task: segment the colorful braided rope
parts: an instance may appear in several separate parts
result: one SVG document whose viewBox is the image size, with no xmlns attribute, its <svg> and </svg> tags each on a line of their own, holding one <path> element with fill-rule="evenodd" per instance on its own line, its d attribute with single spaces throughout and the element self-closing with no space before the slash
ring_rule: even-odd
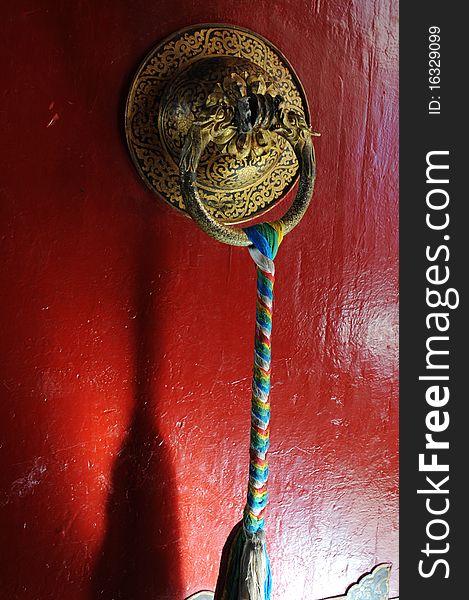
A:
<svg viewBox="0 0 469 600">
<path fill-rule="evenodd" d="M 284 229 L 283 221 L 258 225 L 244 230 L 252 244 L 248 249 L 257 267 L 257 291 L 254 363 L 252 387 L 249 483 L 243 519 L 232 531 L 223 549 L 214 600 L 270 600 L 272 588 L 270 562 L 267 551 L 264 528 L 264 513 L 268 500 L 268 472 L 267 453 L 269 446 L 270 405 L 269 401 L 270 383 L 272 312 L 274 273 L 274 259 L 283 237 Z"/>
<path fill-rule="evenodd" d="M 271 342 L 273 290 L 275 269 L 273 261 L 283 237 L 284 227 L 282 221 L 253 226 L 244 230 L 253 244 L 249 249 L 251 256 L 256 264 L 257 276 L 257 294 L 254 363 L 252 383 L 251 430 L 250 441 L 250 460 L 248 489 L 243 521 L 246 532 L 252 534 L 264 529 L 264 513 L 268 500 L 268 468 L 267 453 L 269 446 L 270 403 L 269 399 L 271 366 Z"/>
</svg>

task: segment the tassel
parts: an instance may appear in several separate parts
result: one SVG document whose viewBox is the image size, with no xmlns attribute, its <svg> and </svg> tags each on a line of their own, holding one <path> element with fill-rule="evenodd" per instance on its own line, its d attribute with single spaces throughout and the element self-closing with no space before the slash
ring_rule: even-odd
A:
<svg viewBox="0 0 469 600">
<path fill-rule="evenodd" d="M 245 540 L 240 565 L 240 573 L 239 577 L 240 585 L 238 600 L 270 600 L 270 568 L 268 556 L 266 551 L 265 534 L 263 530 L 258 530 L 255 534 L 250 534 L 244 531 Z"/>
<path fill-rule="evenodd" d="M 220 568 L 215 592 L 214 596 L 214 600 L 238 600 L 239 594 L 239 582 L 240 562 L 244 544 L 244 538 L 243 523 L 239 522 L 232 530 L 223 548 L 221 557 Z"/>
<path fill-rule="evenodd" d="M 214 596 L 214 600 L 270 600 L 272 584 L 269 558 L 267 554 L 264 531 L 260 530 L 253 534 L 246 533 L 241 521 L 232 530 L 223 548 L 218 579 Z"/>
</svg>

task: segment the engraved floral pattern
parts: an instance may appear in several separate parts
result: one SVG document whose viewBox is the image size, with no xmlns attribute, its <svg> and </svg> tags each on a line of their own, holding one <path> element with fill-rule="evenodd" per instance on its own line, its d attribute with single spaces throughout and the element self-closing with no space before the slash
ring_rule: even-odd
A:
<svg viewBox="0 0 469 600">
<path fill-rule="evenodd" d="M 204 78 L 190 78 L 191 83 L 181 75 L 186 68 L 196 72 L 198 63 L 214 57 L 234 57 L 254 74 L 265 72 L 280 94 L 301 111 L 306 111 L 306 104 L 299 92 L 301 86 L 283 57 L 264 40 L 245 30 L 224 26 L 209 26 L 180 32 L 154 49 L 139 68 L 129 94 L 126 111 L 126 131 L 129 148 L 136 167 L 148 187 L 181 211 L 185 208 L 180 192 L 178 160 L 185 133 L 190 127 L 198 110 L 205 102 L 216 81 L 217 74 L 205 71 Z M 293 185 L 298 171 L 297 161 L 289 144 L 277 135 L 279 141 L 260 156 L 233 157 L 228 155 L 220 156 L 219 150 L 212 143 L 207 147 L 201 159 L 197 175 L 200 195 L 214 217 L 226 223 L 241 222 L 252 218 L 271 208 Z"/>
</svg>

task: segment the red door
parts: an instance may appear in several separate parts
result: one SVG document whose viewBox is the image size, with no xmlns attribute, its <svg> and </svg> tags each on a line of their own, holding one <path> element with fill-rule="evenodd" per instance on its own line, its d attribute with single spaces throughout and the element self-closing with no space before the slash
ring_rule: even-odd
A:
<svg viewBox="0 0 469 600">
<path fill-rule="evenodd" d="M 280 48 L 297 70 L 308 95 L 314 128 L 323 134 L 317 141 L 318 178 L 312 205 L 301 225 L 285 241 L 278 255 L 273 350 L 271 489 L 267 529 L 274 576 L 274 599 L 307 600 L 336 595 L 377 563 L 393 561 L 392 595 L 397 592 L 397 3 L 390 0 L 321 0 L 92 1 L 24 0 L 4 8 L 1 23 L 3 89 L 1 102 L 2 226 L 0 455 L 1 459 L 1 599 L 42 600 L 181 599 L 199 589 L 214 589 L 222 542 L 241 515 L 245 493 L 255 288 L 254 267 L 246 251 L 219 245 L 145 189 L 131 163 L 122 133 L 123 107 L 130 80 L 140 60 L 153 45 L 180 27 L 202 22 L 228 22 L 256 30 Z"/>
</svg>

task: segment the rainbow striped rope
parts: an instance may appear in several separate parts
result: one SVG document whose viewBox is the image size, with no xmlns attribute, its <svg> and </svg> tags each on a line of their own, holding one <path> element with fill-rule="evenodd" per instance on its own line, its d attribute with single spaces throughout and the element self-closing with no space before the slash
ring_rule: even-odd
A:
<svg viewBox="0 0 469 600">
<path fill-rule="evenodd" d="M 270 403 L 269 399 L 271 366 L 271 342 L 273 290 L 275 269 L 273 260 L 283 238 L 284 228 L 283 222 L 279 221 L 255 226 L 244 230 L 253 244 L 249 249 L 251 256 L 256 264 L 257 278 L 256 328 L 255 339 L 254 364 L 252 383 L 252 395 L 249 478 L 247 498 L 243 521 L 246 532 L 252 534 L 264 529 L 264 513 L 268 500 L 268 468 L 267 453 L 269 446 Z"/>
<path fill-rule="evenodd" d="M 274 273 L 274 259 L 283 237 L 284 223 L 279 221 L 274 223 L 257 225 L 244 230 L 252 244 L 248 249 L 257 267 L 257 293 L 255 345 L 252 390 L 249 481 L 248 486 L 247 501 L 242 522 L 238 523 L 232 531 L 223 549 L 214 600 L 270 600 L 272 587 L 270 563 L 266 547 L 264 527 L 264 513 L 268 500 L 268 472 L 267 453 L 269 446 L 270 405 L 269 401 L 270 383 L 272 312 Z"/>
</svg>

